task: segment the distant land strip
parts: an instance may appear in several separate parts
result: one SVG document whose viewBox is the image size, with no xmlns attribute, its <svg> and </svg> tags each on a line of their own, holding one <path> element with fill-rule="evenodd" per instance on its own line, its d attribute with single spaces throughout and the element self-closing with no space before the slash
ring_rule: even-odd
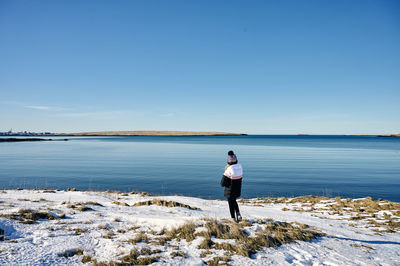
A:
<svg viewBox="0 0 400 266">
<path fill-rule="evenodd" d="M 360 134 L 346 135 L 349 136 L 367 136 L 382 137 L 400 137 L 400 133 L 398 134 L 377 134 L 379 135 L 373 134 Z"/>
<path fill-rule="evenodd" d="M 0 138 L 0 142 L 16 142 L 33 141 L 53 141 L 53 139 L 36 138 Z M 69 139 L 63 139 L 62 140 L 66 141 Z M 57 140 L 58 142 L 58 139 Z"/>
<path fill-rule="evenodd" d="M 92 132 L 70 133 L 62 133 L 52 134 L 52 136 L 229 136 L 246 135 L 248 134 L 238 133 L 216 132 L 181 131 L 102 131 L 98 132 Z"/>
</svg>

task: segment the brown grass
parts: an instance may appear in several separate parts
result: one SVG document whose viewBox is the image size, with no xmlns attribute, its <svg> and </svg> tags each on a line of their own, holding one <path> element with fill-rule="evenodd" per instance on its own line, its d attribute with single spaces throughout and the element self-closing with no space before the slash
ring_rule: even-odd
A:
<svg viewBox="0 0 400 266">
<path fill-rule="evenodd" d="M 175 252 L 171 252 L 170 256 L 173 258 L 175 257 L 179 257 L 186 258 L 186 253 L 182 251 L 173 251 Z"/>
<path fill-rule="evenodd" d="M 98 225 L 98 229 L 107 230 L 109 229 L 107 225 Z"/>
<path fill-rule="evenodd" d="M 195 239 L 195 237 L 194 233 L 196 228 L 194 223 L 190 221 L 179 227 L 178 228 L 174 228 L 169 231 L 166 231 L 165 235 L 167 238 L 168 239 L 177 239 L 179 240 L 184 239 L 188 242 L 189 242 Z"/>
<path fill-rule="evenodd" d="M 200 243 L 199 248 L 202 249 L 210 249 L 214 244 L 214 243 L 211 239 L 210 237 L 205 237 L 203 241 Z"/>
<path fill-rule="evenodd" d="M 200 257 L 203 258 L 207 256 L 208 255 L 210 255 L 214 253 L 210 250 L 206 250 L 200 254 Z"/>
<path fill-rule="evenodd" d="M 206 261 L 205 260 L 205 264 L 211 266 L 228 265 L 227 262 L 232 258 L 228 255 L 224 256 L 218 256 Z"/>
<path fill-rule="evenodd" d="M 50 220 L 58 219 L 60 218 L 54 215 L 49 212 L 40 212 L 30 209 L 20 209 L 17 213 L 2 215 L 4 217 L 10 219 L 17 220 L 21 223 L 28 224 L 37 223 L 35 222 L 41 219 L 45 219 Z"/>
<path fill-rule="evenodd" d="M 248 257 L 255 253 L 263 247 L 277 247 L 283 244 L 293 242 L 297 240 L 306 241 L 311 241 L 312 239 L 323 235 L 323 234 L 314 230 L 310 229 L 305 225 L 301 226 L 297 223 L 281 223 L 268 220 L 257 221 L 265 227 L 263 229 L 257 232 L 255 237 L 249 237 L 244 230 L 242 225 L 234 223 L 225 224 L 216 220 L 206 220 L 205 228 L 208 230 L 198 233 L 205 238 L 198 248 L 204 249 L 211 248 L 227 250 L 231 254 L 235 254 Z M 217 243 L 213 244 L 211 240 L 211 236 L 221 239 L 233 239 L 236 243 L 235 245 L 228 243 Z"/>
<path fill-rule="evenodd" d="M 159 244 L 163 245 L 167 242 L 173 240 L 185 240 L 189 242 L 193 241 L 196 237 L 204 237 L 198 248 L 207 250 L 214 249 L 218 249 L 225 250 L 229 256 L 225 257 L 225 260 L 232 255 L 239 255 L 249 257 L 264 247 L 277 247 L 283 244 L 293 242 L 298 240 L 303 241 L 309 241 L 324 234 L 311 229 L 306 225 L 299 224 L 298 222 L 292 223 L 275 222 L 271 220 L 261 220 L 254 222 L 244 220 L 242 224 L 230 222 L 220 221 L 213 219 L 204 219 L 201 226 L 191 221 L 186 223 L 179 227 L 166 231 L 164 236 L 152 241 L 153 244 Z M 245 231 L 244 227 L 253 225 L 251 223 L 257 223 L 262 225 L 263 229 L 257 232 L 254 237 L 249 237 Z M 221 243 L 213 243 L 212 238 L 221 239 L 231 239 L 235 241 L 235 244 L 225 242 Z M 196 227 L 202 226 L 206 229 L 195 234 Z M 221 259 L 213 259 L 205 263 L 210 264 L 217 263 Z M 138 237 L 131 243 L 135 243 L 143 237 Z M 221 261 L 228 262 L 226 260 Z"/>
<path fill-rule="evenodd" d="M 165 244 L 166 243 L 171 240 L 171 238 L 163 236 L 161 237 L 154 238 L 150 241 L 149 242 L 154 245 L 159 245 L 164 246 Z"/>
<path fill-rule="evenodd" d="M 147 243 L 149 240 L 149 239 L 146 233 L 142 232 L 140 232 L 136 234 L 135 238 L 131 239 L 126 242 L 128 242 L 132 244 L 135 244 L 141 242 Z"/>
<path fill-rule="evenodd" d="M 235 252 L 236 250 L 236 249 L 232 244 L 225 242 L 221 242 L 223 243 L 215 243 L 215 244 L 214 248 L 216 249 L 220 249 L 228 251 Z"/>
<path fill-rule="evenodd" d="M 77 248 L 73 249 L 67 250 L 63 252 L 58 254 L 59 257 L 71 257 L 77 255 L 83 255 L 83 250 L 79 248 Z"/>
<path fill-rule="evenodd" d="M 113 239 L 115 235 L 115 233 L 111 232 L 107 233 L 107 234 L 103 236 L 103 238 L 108 239 Z"/>
<path fill-rule="evenodd" d="M 73 228 L 72 231 L 74 231 L 76 235 L 81 235 L 81 234 L 86 232 L 87 230 L 88 229 L 80 228 Z"/>
<path fill-rule="evenodd" d="M 16 200 L 21 201 L 32 201 L 29 199 L 23 198 L 19 198 Z"/>
<path fill-rule="evenodd" d="M 314 238 L 324 234 L 311 229 L 307 226 L 296 222 L 290 223 L 277 222 L 267 219 L 261 219 L 257 221 L 244 220 L 240 223 L 235 223 L 228 220 L 202 219 L 195 222 L 189 221 L 181 226 L 159 232 L 152 231 L 146 233 L 142 231 L 137 232 L 134 238 L 127 241 L 136 247 L 131 252 L 123 257 L 119 261 L 103 262 L 99 262 L 89 256 L 85 258 L 82 262 L 92 262 L 92 265 L 145 265 L 160 261 L 160 256 L 155 254 L 163 251 L 159 250 L 151 249 L 149 245 L 175 246 L 174 250 L 171 252 L 164 251 L 164 256 L 187 258 L 187 254 L 178 248 L 180 241 L 190 242 L 199 237 L 205 238 L 201 242 L 198 248 L 203 250 L 200 255 L 204 260 L 205 265 L 227 265 L 232 255 L 238 255 L 248 257 L 265 247 L 277 247 L 283 244 L 293 242 L 298 240 L 305 241 L 310 241 Z M 258 231 L 251 238 L 246 232 L 246 227 L 251 227 L 255 223 L 261 225 L 262 229 Z M 230 239 L 229 242 L 218 241 L 218 239 Z M 222 256 L 213 256 L 214 253 L 225 254 Z M 178 242 L 178 245 L 173 245 L 168 241 Z M 137 243 L 141 243 L 142 248 L 138 249 Z M 204 228 L 196 233 L 198 227 Z M 110 238 L 114 237 L 114 233 L 110 233 Z M 214 241 L 210 240 L 213 238 L 217 239 Z M 139 228 L 134 227 L 135 230 Z"/>
<path fill-rule="evenodd" d="M 112 203 L 117 205 L 124 206 L 128 206 L 129 208 L 130 205 L 124 202 L 116 201 L 115 201 Z"/>
<path fill-rule="evenodd" d="M 54 190 L 43 190 L 42 193 L 56 193 L 56 191 Z"/>
<path fill-rule="evenodd" d="M 89 201 L 87 202 L 81 203 L 85 205 L 85 204 L 88 205 L 92 205 L 96 206 L 105 207 L 103 205 L 97 202 L 93 201 Z"/>
<path fill-rule="evenodd" d="M 83 263 L 87 263 L 92 262 L 93 259 L 92 256 L 88 255 L 87 255 L 83 256 L 83 257 L 81 261 Z"/>
<path fill-rule="evenodd" d="M 254 206 L 259 206 L 262 204 L 276 204 L 285 203 L 290 199 L 285 197 L 281 197 L 279 198 L 265 198 L 247 199 L 239 199 L 238 202 Z"/>
<path fill-rule="evenodd" d="M 352 244 L 353 247 L 363 247 L 371 250 L 375 250 L 372 246 L 361 244 Z"/>
<path fill-rule="evenodd" d="M 400 203 L 392 202 L 380 199 L 375 200 L 370 197 L 360 199 L 342 198 L 338 197 L 334 198 L 329 198 L 318 196 L 304 196 L 291 199 L 287 199 L 284 203 L 297 204 L 301 203 L 301 207 L 296 206 L 291 208 L 284 207 L 282 210 L 286 211 L 289 210 L 301 212 L 306 212 L 327 213 L 331 215 L 337 215 L 342 216 L 346 214 L 351 216 L 347 220 L 356 221 L 368 220 L 372 226 L 376 226 L 383 227 L 383 231 L 390 232 L 400 232 Z M 370 218 L 374 218 L 380 220 L 380 223 L 372 222 Z M 382 211 L 386 211 L 383 215 L 383 217 L 379 217 L 378 213 Z M 321 207 L 317 207 L 316 204 L 321 204 Z"/>
<path fill-rule="evenodd" d="M 136 249 L 131 250 L 131 252 L 127 255 L 123 257 L 122 256 L 121 262 L 125 264 L 132 265 L 148 265 L 158 261 L 160 257 L 158 256 L 147 256 L 149 255 L 153 255 L 154 253 L 158 253 L 161 251 L 159 250 L 152 250 L 148 248 L 144 248 L 140 250 Z"/>
<path fill-rule="evenodd" d="M 151 200 L 145 201 L 136 203 L 132 205 L 133 207 L 142 206 L 146 206 L 155 205 L 167 207 L 181 207 L 186 208 L 192 210 L 200 210 L 199 208 L 190 206 L 188 205 L 173 201 L 168 201 L 160 199 L 153 199 Z"/>
<path fill-rule="evenodd" d="M 140 228 L 140 226 L 134 225 L 130 227 L 129 230 L 134 231 Z"/>
<path fill-rule="evenodd" d="M 83 211 L 87 211 L 94 210 L 90 207 L 88 207 L 84 204 L 86 203 L 80 202 L 76 202 L 78 203 L 71 204 L 71 203 L 67 205 L 67 208 L 69 208 L 83 212 Z"/>
</svg>

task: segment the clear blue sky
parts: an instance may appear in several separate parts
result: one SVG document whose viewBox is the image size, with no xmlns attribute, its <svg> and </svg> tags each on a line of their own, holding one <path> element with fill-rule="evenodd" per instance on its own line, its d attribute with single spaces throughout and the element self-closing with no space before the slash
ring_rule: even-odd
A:
<svg viewBox="0 0 400 266">
<path fill-rule="evenodd" d="M 375 0 L 343 1 L 115 1 L 2 1 L 0 3 L 0 131 L 19 130 L 64 132 L 108 130 L 195 130 L 277 134 L 310 133 L 315 134 L 384 133 L 400 132 L 400 1 Z"/>
</svg>

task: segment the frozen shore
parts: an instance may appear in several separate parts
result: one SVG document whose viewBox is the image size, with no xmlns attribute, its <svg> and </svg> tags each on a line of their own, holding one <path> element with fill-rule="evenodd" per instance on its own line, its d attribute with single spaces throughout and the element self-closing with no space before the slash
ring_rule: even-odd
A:
<svg viewBox="0 0 400 266">
<path fill-rule="evenodd" d="M 163 265 L 215 265 L 219 262 L 237 265 L 395 265 L 400 262 L 400 204 L 381 200 L 328 198 L 307 196 L 295 198 L 264 198 L 241 200 L 239 205 L 244 220 L 238 224 L 230 222 L 227 201 L 178 196 L 151 196 L 145 193 L 36 190 L 0 190 L 0 265 L 30 264 L 60 264 L 77 265 L 87 263 L 97 264 L 111 262 Z"/>
</svg>

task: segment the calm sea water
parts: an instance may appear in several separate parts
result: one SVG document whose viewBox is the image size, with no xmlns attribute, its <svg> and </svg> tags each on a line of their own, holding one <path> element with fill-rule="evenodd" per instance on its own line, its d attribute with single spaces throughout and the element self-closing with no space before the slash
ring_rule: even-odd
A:
<svg viewBox="0 0 400 266">
<path fill-rule="evenodd" d="M 271 136 L 251 135 L 244 136 L 170 137 L 71 137 L 69 141 L 0 143 L 0 188 L 41 188 L 45 187 L 63 189 L 74 187 L 78 189 L 135 191 L 146 191 L 153 194 L 170 195 L 176 194 L 209 198 L 223 198 L 223 189 L 219 184 L 226 161 L 227 150 L 234 150 L 244 168 L 244 175 L 242 197 L 293 196 L 312 194 L 329 196 L 358 197 L 370 196 L 400 202 L 400 138 L 333 136 Z"/>
</svg>

